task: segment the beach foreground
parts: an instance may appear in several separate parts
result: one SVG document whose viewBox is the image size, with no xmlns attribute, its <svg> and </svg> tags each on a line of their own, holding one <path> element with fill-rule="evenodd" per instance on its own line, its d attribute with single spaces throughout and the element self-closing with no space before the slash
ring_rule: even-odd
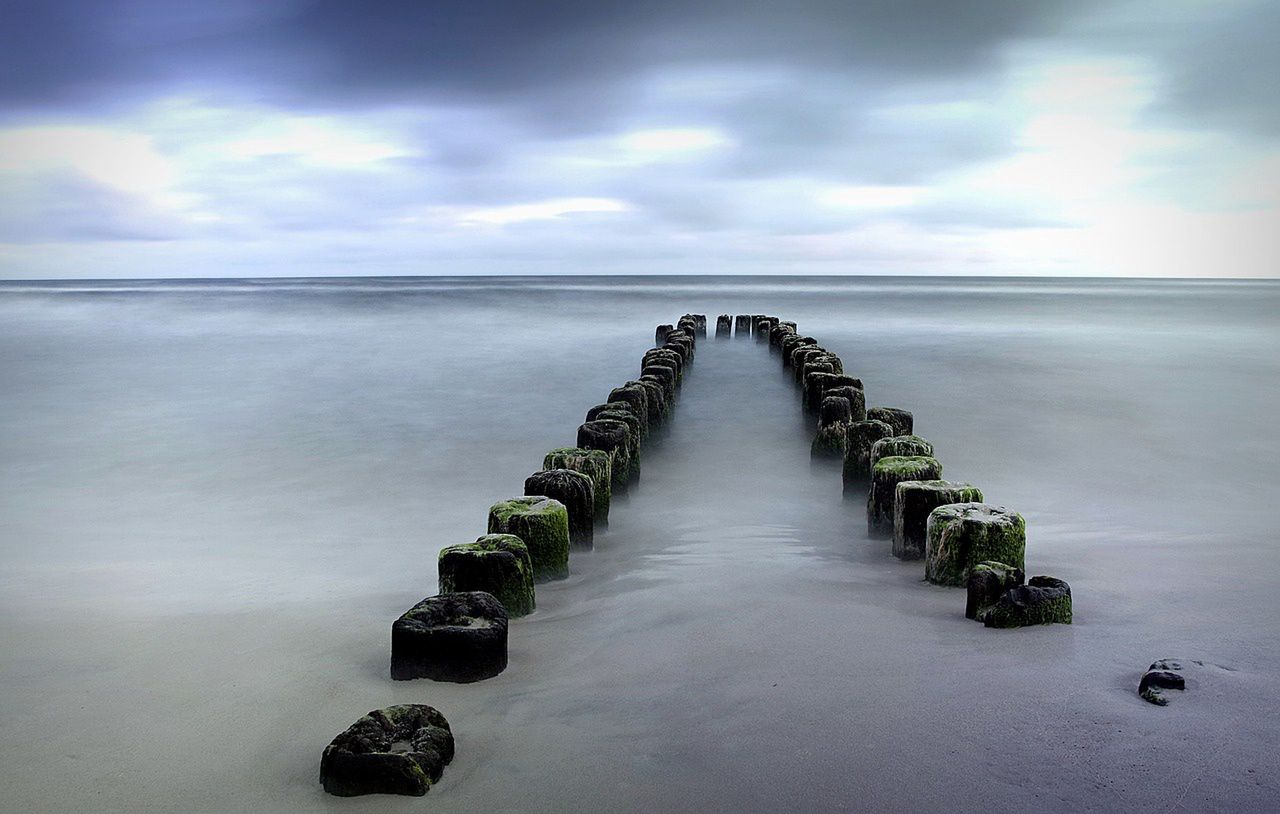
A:
<svg viewBox="0 0 1280 814">
<path fill-rule="evenodd" d="M 382 281 L 0 287 L 1 442 L 0 471 L 0 809 L 18 811 L 606 811 L 1123 810 L 1145 807 L 1266 812 L 1280 796 L 1279 545 L 1269 504 L 1280 467 L 1280 437 L 1270 416 L 1280 375 L 1280 286 L 1273 284 L 955 280 L 542 280 Z M 988 499 L 1027 516 L 1027 572 L 1066 578 L 1075 593 L 1074 625 L 994 631 L 964 619 L 964 591 L 923 584 L 921 564 L 893 560 L 886 540 L 867 538 L 863 503 L 842 501 L 838 466 L 810 465 L 808 426 L 788 377 L 756 342 L 702 340 L 670 427 L 646 449 L 641 483 L 616 504 L 591 553 L 573 553 L 569 579 L 538 586 L 537 613 L 511 623 L 510 666 L 499 676 L 472 686 L 389 680 L 390 622 L 434 589 L 437 550 L 481 535 L 488 505 L 516 494 L 547 450 L 570 443 L 583 411 L 629 376 L 655 325 L 683 312 L 784 312 L 857 369 L 872 403 L 906 407 L 946 460 L 948 477 L 980 483 Z M 412 701 L 444 711 L 457 738 L 457 757 L 425 799 L 326 797 L 316 779 L 320 751 L 332 736 L 369 709 Z M 1152 707 L 1135 694 L 1142 670 L 1163 657 L 1201 660 L 1168 708 Z"/>
</svg>

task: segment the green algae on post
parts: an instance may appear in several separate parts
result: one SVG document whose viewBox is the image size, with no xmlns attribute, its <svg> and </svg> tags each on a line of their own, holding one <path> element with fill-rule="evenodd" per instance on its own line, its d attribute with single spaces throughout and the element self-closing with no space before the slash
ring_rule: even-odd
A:
<svg viewBox="0 0 1280 814">
<path fill-rule="evenodd" d="M 867 526 L 869 535 L 892 536 L 895 513 L 896 491 L 898 484 L 907 481 L 937 480 L 941 478 L 942 466 L 936 459 L 928 456 L 889 456 L 878 461 L 871 471 L 871 480 L 867 504 Z"/>
<path fill-rule="evenodd" d="M 894 502 L 892 554 L 897 558 L 907 560 L 918 560 L 925 556 L 927 541 L 927 524 L 929 515 L 936 507 L 956 503 L 980 502 L 984 499 L 981 490 L 971 484 L 941 480 L 905 481 L 897 484 Z M 880 444 L 900 439 L 884 439 L 873 446 L 873 458 Z"/>
<path fill-rule="evenodd" d="M 985 561 L 972 567 L 966 584 L 967 596 L 965 615 L 967 619 L 980 620 L 985 611 L 999 599 L 1008 590 L 1022 585 L 1025 580 L 1023 570 L 1004 563 L 990 561 Z"/>
<path fill-rule="evenodd" d="M 977 502 L 943 505 L 933 510 L 928 517 L 926 535 L 925 574 L 927 580 L 936 584 L 963 586 L 971 568 L 981 562 L 997 561 L 1025 571 L 1025 521 L 1021 515 L 1005 508 Z"/>
<path fill-rule="evenodd" d="M 523 541 L 529 553 L 535 581 L 543 581 L 564 578 L 568 573 L 570 538 L 569 516 L 567 507 L 558 500 L 546 496 L 536 495 L 515 498 L 493 504 L 489 509 L 487 529 L 490 534 L 514 535 Z"/>
<path fill-rule="evenodd" d="M 607 525 L 611 501 L 611 481 L 612 459 L 609 453 L 600 450 L 568 447 L 551 450 L 544 456 L 543 469 L 569 469 L 583 473 L 592 479 L 594 500 L 594 520 L 599 525 Z"/>
<path fill-rule="evenodd" d="M 1024 585 L 1008 590 L 980 616 L 986 627 L 999 628 L 1014 628 L 1053 623 L 1072 624 L 1072 597 L 1070 587 L 1065 581 L 1047 576 L 1034 576 Z"/>
<path fill-rule="evenodd" d="M 913 435 L 897 435 L 878 440 L 872 445 L 869 455 L 869 466 L 873 468 L 880 459 L 892 456 L 934 456 L 934 449 L 931 443 L 921 437 Z"/>
<path fill-rule="evenodd" d="M 525 543 L 518 537 L 508 534 L 486 534 L 473 543 L 450 546 L 440 551 L 438 562 L 440 593 L 484 591 L 494 595 L 503 605 L 511 618 L 530 614 L 535 609 L 535 600 L 532 563 Z"/>
<path fill-rule="evenodd" d="M 544 496 L 563 504 L 568 513 L 570 543 L 576 547 L 588 549 L 593 548 L 594 532 L 594 492 L 592 479 L 583 473 L 567 469 L 552 469 L 534 473 L 525 479 L 524 490 L 526 496 Z"/>
</svg>

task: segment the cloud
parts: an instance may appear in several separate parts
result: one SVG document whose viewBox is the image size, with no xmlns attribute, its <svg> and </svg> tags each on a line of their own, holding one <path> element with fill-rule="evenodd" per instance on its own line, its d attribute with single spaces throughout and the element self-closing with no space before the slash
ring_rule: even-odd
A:
<svg viewBox="0 0 1280 814">
<path fill-rule="evenodd" d="M 1022 0 L 762 3 L 700 2 L 383 2 L 360 8 L 331 1 L 242 0 L 202 6 L 149 0 L 11 2 L 0 36 L 0 185 L 0 274 L 83 273 L 75 247 L 94 247 L 95 268 L 195 273 L 459 273 L 827 270 L 950 273 L 1195 273 L 1160 249 L 1123 246 L 1121 227 L 1163 246 L 1235 241 L 1280 209 L 1269 183 L 1280 167 L 1275 90 L 1262 69 L 1277 60 L 1257 31 L 1277 15 L 1264 4 L 1241 0 L 1108 3 Z M 1257 246 L 1229 265 L 1236 274 L 1273 273 Z M 1206 264 L 1212 252 L 1185 250 Z"/>
</svg>

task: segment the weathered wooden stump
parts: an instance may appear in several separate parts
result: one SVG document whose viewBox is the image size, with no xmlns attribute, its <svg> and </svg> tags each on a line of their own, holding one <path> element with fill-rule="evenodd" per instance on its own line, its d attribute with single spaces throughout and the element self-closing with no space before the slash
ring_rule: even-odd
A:
<svg viewBox="0 0 1280 814">
<path fill-rule="evenodd" d="M 656 326 L 654 346 L 661 346 L 667 341 L 666 338 L 668 334 L 675 330 L 675 326 L 671 324 L 663 324 Z"/>
<path fill-rule="evenodd" d="M 865 395 L 861 387 L 856 387 L 849 385 L 837 385 L 826 388 L 823 395 L 823 400 L 829 397 L 837 397 L 844 398 L 849 405 L 850 413 L 849 421 L 853 422 L 866 420 Z"/>
<path fill-rule="evenodd" d="M 558 501 L 564 505 L 568 513 L 570 543 L 575 547 L 589 549 L 593 548 L 594 532 L 594 490 L 591 478 L 585 474 L 568 469 L 541 470 L 527 477 L 524 484 L 525 496 L 542 496 Z"/>
<path fill-rule="evenodd" d="M 1014 628 L 1053 623 L 1072 624 L 1072 597 L 1070 587 L 1065 581 L 1047 576 L 1032 576 L 1027 584 L 1010 589 L 982 613 L 981 619 L 986 627 L 1001 628 Z"/>
<path fill-rule="evenodd" d="M 472 543 L 450 546 L 441 551 L 438 560 L 439 587 L 441 593 L 483 591 L 492 594 L 502 603 L 510 617 L 519 617 L 531 613 L 535 607 L 535 599 L 532 564 L 527 547 L 520 538 L 507 534 L 485 534 Z"/>
<path fill-rule="evenodd" d="M 490 507 L 487 520 L 487 530 L 490 534 L 515 536 L 524 543 L 529 554 L 534 581 L 545 581 L 564 578 L 568 573 L 570 538 L 570 518 L 567 506 L 553 496 L 535 495 L 516 498 L 496 503 Z"/>
<path fill-rule="evenodd" d="M 677 378 L 675 368 L 667 365 L 651 364 L 642 366 L 640 382 L 647 381 L 646 377 L 659 383 L 663 391 L 665 401 L 668 405 L 668 409 L 675 399 L 676 395 Z"/>
<path fill-rule="evenodd" d="M 883 407 L 872 407 L 867 410 L 868 420 L 878 420 L 883 421 L 895 429 L 893 435 L 910 435 L 913 431 L 913 417 L 911 412 L 899 408 Z"/>
<path fill-rule="evenodd" d="M 1022 585 L 1025 581 L 1025 576 L 1022 570 L 1001 562 L 987 561 L 974 565 L 971 569 L 966 583 L 967 595 L 965 616 L 969 619 L 976 620 L 1008 590 Z"/>
<path fill-rule="evenodd" d="M 925 557 L 927 542 L 927 524 L 930 513 L 940 506 L 956 503 L 980 502 L 984 499 L 981 490 L 967 483 L 953 482 L 941 480 L 905 481 L 897 485 L 894 503 L 893 534 L 892 552 L 895 557 L 906 560 L 917 560 Z M 876 458 L 877 451 L 887 438 L 873 446 L 872 459 Z M 925 452 L 897 452 L 896 455 L 929 455 Z"/>
<path fill-rule="evenodd" d="M 503 605 L 493 595 L 483 592 L 446 593 L 424 599 L 397 619 L 392 628 L 390 673 L 393 680 L 427 679 L 456 683 L 470 683 L 499 675 L 507 665 L 508 615 Z"/>
<path fill-rule="evenodd" d="M 623 473 L 628 483 L 638 480 L 640 472 L 642 444 L 645 430 L 640 418 L 633 413 L 631 406 L 623 402 L 617 402 L 600 406 L 606 409 L 598 410 L 594 406 L 587 416 L 589 422 L 604 420 L 618 421 L 627 427 L 627 444 L 626 467 Z M 615 485 L 617 474 L 615 468 Z"/>
<path fill-rule="evenodd" d="M 722 314 L 717 317 L 716 336 L 717 339 L 729 339 L 732 335 L 732 316 Z"/>
<path fill-rule="evenodd" d="M 427 705 L 405 704 L 372 711 L 358 720 L 353 725 L 333 739 L 323 752 L 320 769 L 320 780 L 325 791 L 333 795 L 346 797 L 377 793 L 422 796 L 440 779 L 444 768 L 454 757 L 454 740 L 447 720 L 435 709 Z"/>
<path fill-rule="evenodd" d="M 795 349 L 802 346 L 817 345 L 817 341 L 813 337 L 790 334 L 782 338 L 780 346 L 781 355 L 784 368 L 792 367 L 792 356 Z"/>
<path fill-rule="evenodd" d="M 752 332 L 752 317 L 749 315 L 735 315 L 735 337 L 742 338 L 750 337 Z"/>
<path fill-rule="evenodd" d="M 869 467 L 873 468 L 880 459 L 892 456 L 934 456 L 934 449 L 931 443 L 925 439 L 914 435 L 897 435 L 878 440 L 872 446 L 869 456 Z"/>
<path fill-rule="evenodd" d="M 867 522 L 868 534 L 874 536 L 891 536 L 893 532 L 897 485 L 905 481 L 941 480 L 942 466 L 936 459 L 928 456 L 891 456 L 880 460 L 871 470 L 871 480 L 867 505 Z"/>
<path fill-rule="evenodd" d="M 1020 514 L 1001 507 L 976 502 L 944 505 L 933 510 L 927 519 L 925 566 L 926 579 L 936 584 L 964 586 L 972 567 L 982 562 L 991 561 L 1004 563 L 1012 567 L 1025 570 L 1025 521 Z"/>
<path fill-rule="evenodd" d="M 577 433 L 576 446 L 580 448 L 601 450 L 611 455 L 611 490 L 616 493 L 625 491 L 631 478 L 631 431 L 627 423 L 619 420 L 609 419 L 589 418 L 587 422 L 579 426 Z"/>
<path fill-rule="evenodd" d="M 846 495 L 856 492 L 867 486 L 870 480 L 870 467 L 869 460 L 870 450 L 875 441 L 893 435 L 893 428 L 884 422 L 875 420 L 865 420 L 850 423 L 847 428 L 846 443 L 842 475 L 844 491 Z"/>
<path fill-rule="evenodd" d="M 597 525 L 607 526 L 611 502 L 612 458 L 610 454 L 601 450 L 568 447 L 551 450 L 544 458 L 543 469 L 568 469 L 583 473 L 592 479 L 594 502 L 594 520 Z M 502 530 L 506 533 L 512 533 L 524 537 L 517 532 Z"/>
<path fill-rule="evenodd" d="M 642 434 L 647 434 L 647 428 L 656 423 L 650 413 L 648 390 L 638 384 L 629 383 L 611 390 L 606 402 L 624 402 L 630 406 L 632 411 L 642 422 Z"/>
</svg>

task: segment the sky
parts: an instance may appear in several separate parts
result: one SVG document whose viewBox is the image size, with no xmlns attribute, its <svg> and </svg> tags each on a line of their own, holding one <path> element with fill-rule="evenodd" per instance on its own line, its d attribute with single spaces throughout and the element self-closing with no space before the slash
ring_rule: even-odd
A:
<svg viewBox="0 0 1280 814">
<path fill-rule="evenodd" d="M 1251 0 L 1096 2 L 1092 0 L 799 0 L 789 3 L 571 0 L 452 0 L 388 2 L 101 0 L 0 0 L 0 278 L 530 274 L 911 274 L 1214 277 L 1280 277 L 1280 3 Z"/>
</svg>

